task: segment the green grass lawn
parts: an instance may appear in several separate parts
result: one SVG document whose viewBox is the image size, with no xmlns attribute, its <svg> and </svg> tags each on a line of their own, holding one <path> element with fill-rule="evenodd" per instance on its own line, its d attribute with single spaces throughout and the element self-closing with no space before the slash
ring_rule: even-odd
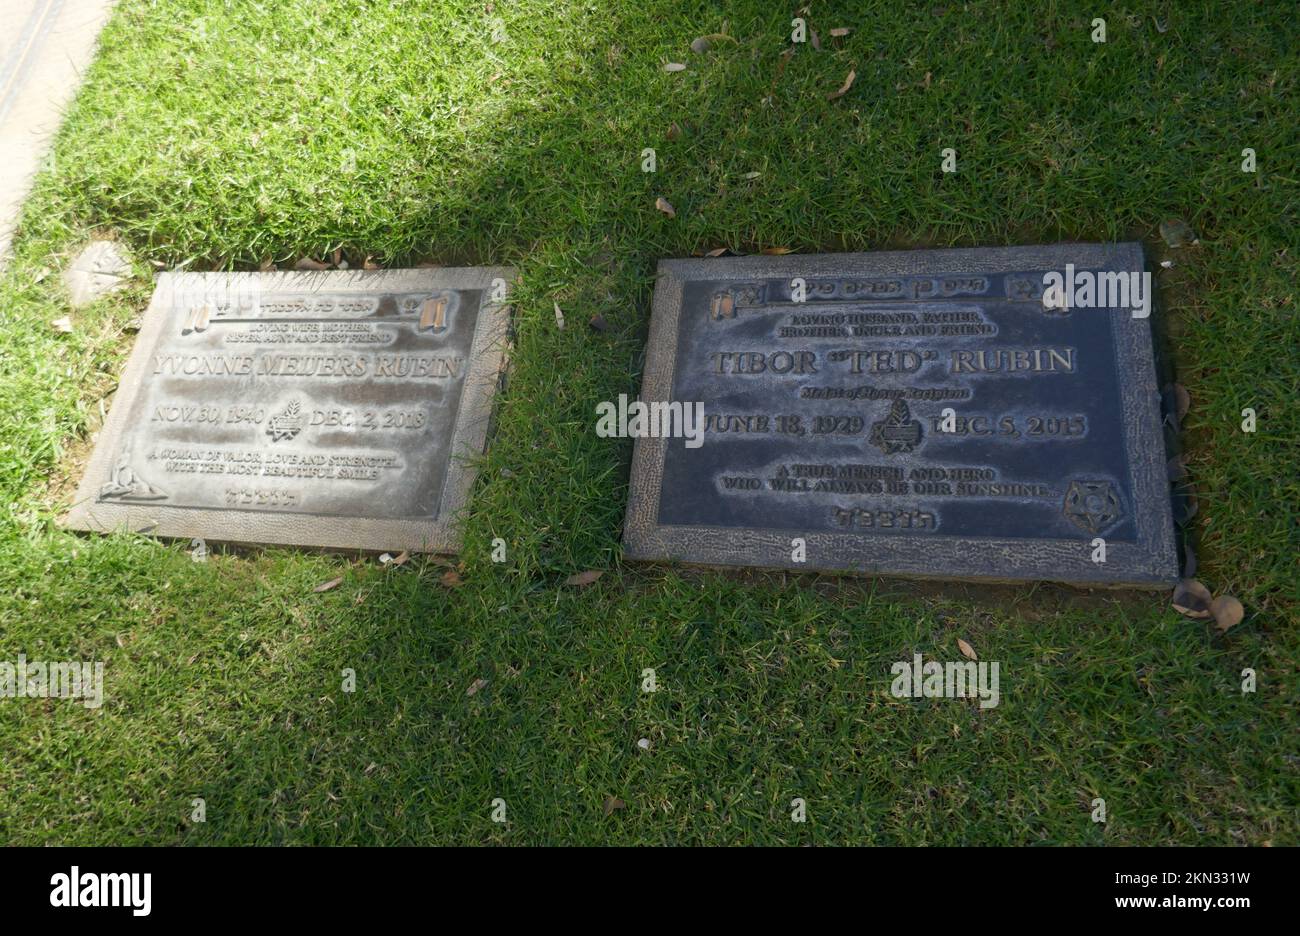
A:
<svg viewBox="0 0 1300 936">
<path fill-rule="evenodd" d="M 104 660 L 107 701 L 96 711 L 70 701 L 0 700 L 0 841 L 12 843 L 491 843 L 1300 844 L 1297 670 L 1300 331 L 1295 305 L 1300 147 L 1296 10 L 1287 3 L 1086 4 L 813 2 L 807 19 L 820 38 L 781 65 L 793 11 L 763 2 L 540 2 L 122 0 L 26 211 L 0 297 L 0 601 L 0 659 Z M 595 403 L 638 390 L 656 260 L 720 248 L 810 252 L 1134 238 L 1146 240 L 1172 360 L 1193 401 L 1183 428 L 1201 509 L 1191 526 L 1204 583 L 1243 600 L 1247 618 L 1225 637 L 1169 609 L 1167 596 L 1034 587 L 984 588 L 635 567 L 621 563 L 619 541 L 632 443 L 595 436 Z M 433 559 L 385 569 L 375 559 L 266 549 L 220 552 L 194 563 L 181 543 L 68 534 L 56 526 L 126 357 L 156 268 L 249 270 L 340 250 L 351 265 L 512 264 L 519 268 L 513 370 L 466 524 L 463 585 L 447 588 Z M 1001 666 L 1001 706 L 891 697 L 889 664 L 913 658 L 958 660 L 958 637 Z M 75 315 L 71 335 L 49 325 L 69 311 L 58 273 L 92 233 L 121 239 L 137 259 L 137 285 Z M 1156 227 L 1173 216 L 1195 227 L 1199 247 L 1167 250 Z M 690 41 L 725 27 L 733 38 L 696 55 Z M 583 569 L 608 570 L 587 589 L 563 584 Z M 1243 406 L 1258 411 L 1258 433 L 1239 431 Z M 489 560 L 492 537 L 510 544 L 505 565 Z M 958 173 L 940 172 L 942 148 L 957 149 Z M 1107 16 L 1108 42 L 1089 39 L 1095 15 Z M 657 149 L 658 172 L 640 172 L 643 148 Z M 1244 147 L 1257 151 L 1258 173 L 1240 171 Z M 857 80 L 844 97 L 826 100 L 853 68 Z M 641 692 L 643 669 L 655 668 L 660 691 Z M 793 798 L 807 801 L 807 823 L 790 821 Z M 1239 691 L 1246 667 L 1258 672 L 1258 692 Z M 190 821 L 194 798 L 206 800 L 206 823 Z M 1094 798 L 1106 799 L 1107 823 L 1092 822 Z M 506 801 L 508 823 L 491 821 L 495 798 Z M 356 670 L 356 692 L 341 691 L 343 669 Z"/>
</svg>

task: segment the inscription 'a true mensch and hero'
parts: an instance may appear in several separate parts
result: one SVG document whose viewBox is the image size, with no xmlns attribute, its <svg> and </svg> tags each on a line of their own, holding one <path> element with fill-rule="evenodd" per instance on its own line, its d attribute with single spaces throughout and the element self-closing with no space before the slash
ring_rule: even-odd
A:
<svg viewBox="0 0 1300 936">
<path fill-rule="evenodd" d="M 1078 270 L 1088 270 L 1089 249 L 1074 257 L 1037 247 L 1038 255 L 1018 258 L 1009 250 L 983 265 L 969 255 L 951 258 L 958 273 L 942 270 L 944 251 L 896 255 L 741 261 L 746 272 L 690 261 L 672 261 L 674 333 L 655 335 L 664 347 L 662 368 L 649 362 L 643 398 L 703 402 L 703 437 L 688 447 L 672 440 L 638 446 L 628 527 L 629 552 L 635 557 L 731 562 L 726 549 L 695 558 L 695 545 L 760 532 L 771 534 L 751 541 L 787 545 L 791 537 L 827 535 L 826 543 L 850 544 L 843 556 L 823 555 L 812 567 L 860 567 L 925 573 L 924 562 L 961 543 L 1022 543 L 1027 551 L 1089 543 L 1097 537 L 1132 547 L 1144 542 L 1142 490 L 1134 475 L 1163 460 L 1156 453 L 1135 467 L 1133 446 L 1154 396 L 1149 325 L 1127 308 L 1073 308 L 1043 300 L 1053 258 L 1079 259 Z M 1118 257 L 1093 249 L 1095 283 L 1126 272 L 1117 260 L 1141 265 L 1140 252 Z M 755 565 L 788 565 L 787 550 L 756 546 L 747 558 L 743 540 L 729 554 Z M 964 577 L 1098 578 L 1096 574 L 1023 576 L 990 562 L 987 574 L 956 561 L 952 573 Z M 1145 372 L 1126 373 L 1120 350 L 1134 346 L 1144 355 Z M 1136 408 L 1127 381 L 1138 381 L 1149 398 Z M 876 266 L 903 268 L 874 275 L 862 273 Z M 889 538 L 904 539 L 917 546 L 890 547 Z"/>
</svg>

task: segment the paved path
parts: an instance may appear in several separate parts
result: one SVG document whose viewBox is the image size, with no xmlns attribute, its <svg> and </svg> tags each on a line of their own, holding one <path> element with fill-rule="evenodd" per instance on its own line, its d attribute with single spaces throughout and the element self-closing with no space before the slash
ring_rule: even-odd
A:
<svg viewBox="0 0 1300 936">
<path fill-rule="evenodd" d="M 11 238 L 23 202 L 62 117 L 94 55 L 96 37 L 108 17 L 113 0 L 0 0 L 0 265 L 8 258 Z"/>
</svg>

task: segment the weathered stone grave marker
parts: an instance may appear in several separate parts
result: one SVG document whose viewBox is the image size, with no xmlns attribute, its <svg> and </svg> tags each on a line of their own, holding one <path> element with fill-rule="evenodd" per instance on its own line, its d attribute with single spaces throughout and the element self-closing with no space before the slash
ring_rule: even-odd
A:
<svg viewBox="0 0 1300 936">
<path fill-rule="evenodd" d="M 466 503 L 474 476 L 474 457 L 483 452 L 503 361 L 507 322 L 506 295 L 514 271 L 500 267 L 368 272 L 162 275 L 67 521 L 75 529 L 105 531 L 122 527 L 182 538 L 374 550 L 456 551 L 460 544 L 456 514 Z"/>
</svg>

